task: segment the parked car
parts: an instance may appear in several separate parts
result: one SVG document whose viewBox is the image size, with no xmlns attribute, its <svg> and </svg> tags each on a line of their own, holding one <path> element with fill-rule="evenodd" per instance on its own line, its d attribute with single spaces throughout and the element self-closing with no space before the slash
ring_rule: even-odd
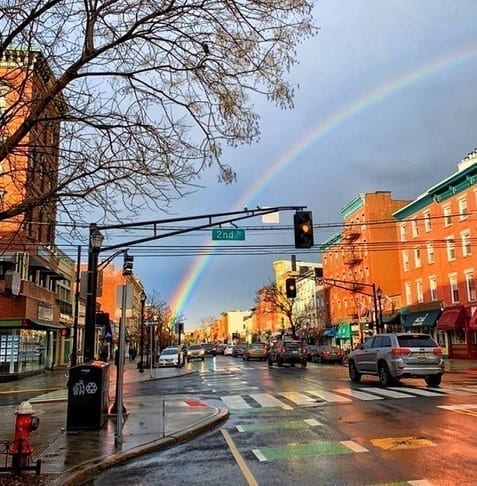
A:
<svg viewBox="0 0 477 486">
<path fill-rule="evenodd" d="M 216 344 L 214 348 L 216 354 L 224 354 L 224 352 L 226 345 L 224 344 L 218 343 L 220 344 Z"/>
<path fill-rule="evenodd" d="M 337 363 L 343 363 L 344 352 L 342 349 L 336 346 L 325 345 L 321 345 L 316 347 L 313 354 L 312 359 L 313 362 L 324 363 L 324 362 Z"/>
<path fill-rule="evenodd" d="M 235 344 L 232 351 L 232 357 L 243 357 L 243 355 L 245 351 L 245 345 L 243 344 Z"/>
<path fill-rule="evenodd" d="M 274 362 L 280 367 L 284 364 L 290 364 L 291 366 L 295 366 L 295 364 L 300 364 L 304 369 L 307 365 L 306 352 L 303 343 L 300 341 L 295 340 L 287 341 L 282 341 L 280 340 L 273 343 L 268 355 L 268 366 L 272 367 Z"/>
<path fill-rule="evenodd" d="M 224 356 L 231 356 L 233 355 L 234 345 L 229 345 L 231 344 L 227 345 L 226 346 L 224 349 Z"/>
<path fill-rule="evenodd" d="M 317 345 L 312 345 L 306 344 L 304 347 L 306 357 L 307 361 L 314 361 L 314 356 L 318 347 Z"/>
<path fill-rule="evenodd" d="M 189 362 L 194 359 L 201 359 L 203 362 L 205 358 L 205 350 L 202 344 L 193 344 L 188 347 L 187 352 L 187 361 Z"/>
<path fill-rule="evenodd" d="M 268 356 L 268 347 L 266 343 L 253 343 L 247 345 L 244 351 L 243 356 L 243 360 L 249 361 L 251 359 L 266 360 Z"/>
<path fill-rule="evenodd" d="M 395 384 L 402 378 L 423 378 L 428 386 L 439 386 L 444 372 L 444 363 L 442 350 L 435 340 L 427 334 L 419 333 L 387 333 L 372 336 L 362 345 L 349 353 L 348 360 L 349 378 L 355 382 L 359 382 L 362 375 L 377 375 L 383 387 Z"/>
<path fill-rule="evenodd" d="M 208 356 L 216 356 L 216 352 L 214 344 L 210 343 L 206 343 L 202 345 L 205 351 L 205 355 Z"/>
<path fill-rule="evenodd" d="M 159 367 L 163 367 L 172 366 L 179 367 L 182 362 L 181 349 L 177 347 L 167 347 L 161 351 L 158 361 Z"/>
</svg>

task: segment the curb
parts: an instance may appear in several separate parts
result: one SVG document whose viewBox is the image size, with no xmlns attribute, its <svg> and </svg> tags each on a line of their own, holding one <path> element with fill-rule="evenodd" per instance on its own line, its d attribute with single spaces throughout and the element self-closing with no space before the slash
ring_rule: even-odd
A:
<svg viewBox="0 0 477 486">
<path fill-rule="evenodd" d="M 185 441 L 195 437 L 213 428 L 226 420 L 229 416 L 229 410 L 225 408 L 214 408 L 211 416 L 201 420 L 196 423 L 185 428 L 172 435 L 135 447 L 126 451 L 122 451 L 103 459 L 102 458 L 84 463 L 60 474 L 53 484 L 59 486 L 77 486 L 93 478 L 99 473 L 103 471 L 119 465 L 129 460 L 151 452 L 164 449 L 171 446 Z"/>
</svg>

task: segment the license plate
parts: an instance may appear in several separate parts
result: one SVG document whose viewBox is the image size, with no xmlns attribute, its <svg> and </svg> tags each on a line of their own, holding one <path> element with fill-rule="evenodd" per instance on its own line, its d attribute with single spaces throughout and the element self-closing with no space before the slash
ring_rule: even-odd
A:
<svg viewBox="0 0 477 486">
<path fill-rule="evenodd" d="M 417 356 L 418 359 L 423 360 L 427 359 L 427 357 L 425 353 L 419 353 Z"/>
<path fill-rule="evenodd" d="M 292 354 L 298 354 L 298 351 L 294 350 L 293 349 Z"/>
</svg>

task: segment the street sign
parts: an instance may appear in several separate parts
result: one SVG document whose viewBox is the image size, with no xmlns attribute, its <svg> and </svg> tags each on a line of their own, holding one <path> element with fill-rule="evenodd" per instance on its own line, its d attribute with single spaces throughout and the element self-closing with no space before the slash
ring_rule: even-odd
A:
<svg viewBox="0 0 477 486">
<path fill-rule="evenodd" d="M 245 230 L 238 228 L 219 228 L 217 229 L 212 229 L 212 240 L 217 241 L 227 241 L 225 240 L 234 241 L 245 241 Z"/>
</svg>

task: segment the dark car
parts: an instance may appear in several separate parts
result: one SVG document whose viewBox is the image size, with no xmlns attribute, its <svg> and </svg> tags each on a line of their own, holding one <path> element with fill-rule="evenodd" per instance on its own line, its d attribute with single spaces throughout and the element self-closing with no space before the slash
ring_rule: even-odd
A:
<svg viewBox="0 0 477 486">
<path fill-rule="evenodd" d="M 244 360 L 248 361 L 251 359 L 266 360 L 268 356 L 268 348 L 267 344 L 263 343 L 251 343 L 253 344 L 248 344 L 244 352 L 243 357 Z"/>
<path fill-rule="evenodd" d="M 205 351 L 205 355 L 208 356 L 216 356 L 216 352 L 215 345 L 210 343 L 204 343 L 202 345 Z"/>
<path fill-rule="evenodd" d="M 311 345 L 307 344 L 304 348 L 306 356 L 307 361 L 314 361 L 314 356 L 318 347 L 317 345 Z"/>
<path fill-rule="evenodd" d="M 268 355 L 268 366 L 272 367 L 274 362 L 280 367 L 284 364 L 288 364 L 291 366 L 295 366 L 295 364 L 300 364 L 304 369 L 307 365 L 306 352 L 303 343 L 297 340 L 285 341 L 280 340 L 273 343 Z"/>
<path fill-rule="evenodd" d="M 214 346 L 215 352 L 216 354 L 220 354 L 222 355 L 224 354 L 224 350 L 226 346 L 227 345 L 223 344 L 219 343 Z"/>
<path fill-rule="evenodd" d="M 324 363 L 324 362 L 333 363 L 343 363 L 344 352 L 342 349 L 336 346 L 325 345 L 321 345 L 316 347 L 312 359 L 313 362 Z"/>
<path fill-rule="evenodd" d="M 233 349 L 232 353 L 232 357 L 243 357 L 245 350 L 245 345 L 243 344 L 236 344 Z"/>
</svg>

